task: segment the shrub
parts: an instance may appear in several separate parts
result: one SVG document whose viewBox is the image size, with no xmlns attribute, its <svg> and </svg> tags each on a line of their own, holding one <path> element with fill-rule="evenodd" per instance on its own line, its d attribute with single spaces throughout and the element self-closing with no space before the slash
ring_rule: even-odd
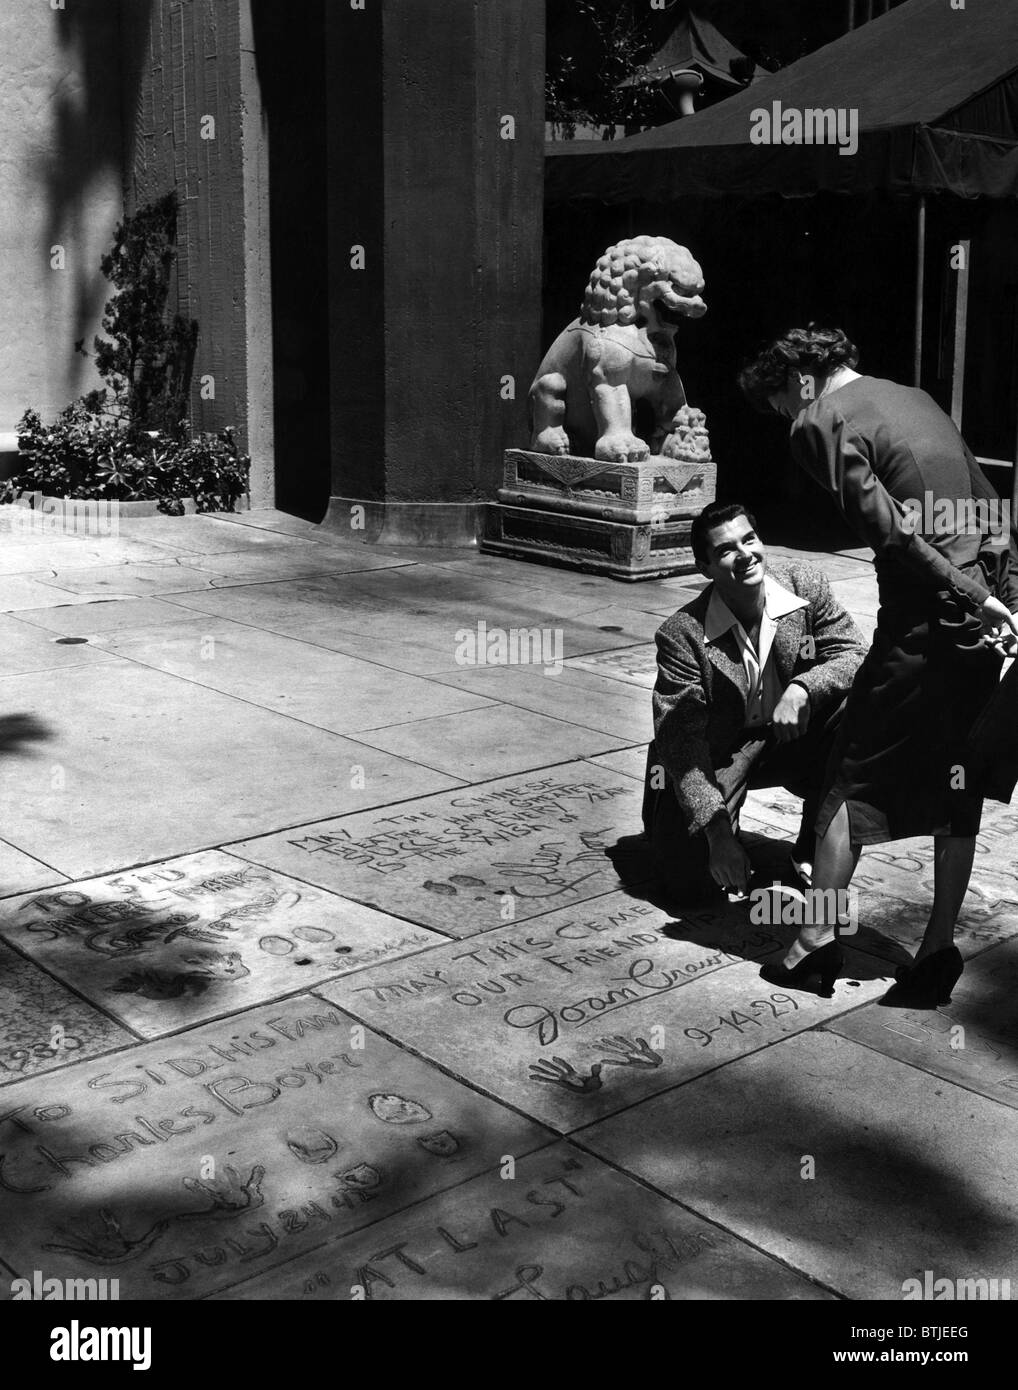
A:
<svg viewBox="0 0 1018 1390">
<path fill-rule="evenodd" d="M 177 203 L 174 191 L 125 219 L 116 231 L 112 251 L 101 259 L 102 272 L 118 290 L 105 307 L 102 328 L 113 337 L 113 342 L 94 337 L 96 368 L 108 386 L 85 400 L 128 424 L 133 430 L 182 434 L 187 415 L 191 376 L 199 324 L 178 314 L 167 325 L 166 310 L 175 259 Z M 83 340 L 74 346 L 84 356 Z"/>
<path fill-rule="evenodd" d="M 61 411 L 52 425 L 45 426 L 36 410 L 26 410 L 18 426 L 19 466 L 16 476 L 0 486 L 0 502 L 11 502 L 23 491 L 37 491 L 50 496 L 115 501 L 156 500 L 164 512 L 181 514 L 183 498 L 194 497 L 199 511 L 230 510 L 247 490 L 250 460 L 237 449 L 232 427 L 188 437 L 187 406 L 198 325 L 177 315 L 169 326 L 164 319 L 175 253 L 176 195 L 172 194 L 126 218 L 117 229 L 112 252 L 102 258 L 102 271 L 118 289 L 105 308 L 103 326 L 114 340 L 94 339 L 96 366 L 107 386 L 90 392 Z M 83 340 L 74 346 L 84 356 Z"/>
</svg>

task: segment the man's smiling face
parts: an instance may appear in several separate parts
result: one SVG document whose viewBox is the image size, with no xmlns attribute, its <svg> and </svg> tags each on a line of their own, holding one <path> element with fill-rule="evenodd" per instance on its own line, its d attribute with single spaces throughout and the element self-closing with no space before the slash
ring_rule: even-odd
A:
<svg viewBox="0 0 1018 1390">
<path fill-rule="evenodd" d="M 743 608 L 757 601 L 765 575 L 767 565 L 765 548 L 748 518 L 743 514 L 712 528 L 707 535 L 709 561 L 699 567 L 702 573 L 713 581 L 720 598 L 730 605 Z"/>
</svg>

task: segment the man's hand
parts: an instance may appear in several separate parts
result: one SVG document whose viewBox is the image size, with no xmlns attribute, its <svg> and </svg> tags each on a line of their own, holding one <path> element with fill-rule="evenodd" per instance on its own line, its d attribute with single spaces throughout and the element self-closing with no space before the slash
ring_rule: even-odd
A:
<svg viewBox="0 0 1018 1390">
<path fill-rule="evenodd" d="M 1018 647 L 1018 615 L 1012 615 L 1004 604 L 991 594 L 983 603 L 981 612 L 984 640 L 987 644 L 996 647 L 1004 656 L 1014 656 Z"/>
<path fill-rule="evenodd" d="M 709 871 L 713 879 L 726 891 L 744 894 L 748 892 L 751 873 L 751 862 L 746 852 L 736 837 L 726 817 L 723 821 L 713 822 L 707 829 L 709 845 Z"/>
<path fill-rule="evenodd" d="M 803 686 L 793 682 L 788 686 L 774 710 L 772 718 L 772 724 L 777 742 L 782 743 L 791 741 L 802 736 L 807 731 L 810 715 L 809 695 Z"/>
</svg>

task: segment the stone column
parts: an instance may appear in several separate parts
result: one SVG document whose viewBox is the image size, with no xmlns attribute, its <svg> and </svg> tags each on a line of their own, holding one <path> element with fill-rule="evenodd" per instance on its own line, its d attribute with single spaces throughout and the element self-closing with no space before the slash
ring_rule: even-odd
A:
<svg viewBox="0 0 1018 1390">
<path fill-rule="evenodd" d="M 505 448 L 526 439 L 526 389 L 540 353 L 544 36 L 544 0 L 362 0 L 335 0 L 326 7 L 326 58 L 329 101 L 329 269 L 333 494 L 326 523 L 347 531 L 363 522 L 364 538 L 421 543 L 474 543 L 482 504 L 496 495 Z"/>
<path fill-rule="evenodd" d="M 251 504 L 273 506 L 273 408 L 267 133 L 255 64 L 250 0 L 155 0 L 149 5 L 122 5 L 122 48 L 125 66 L 136 70 L 124 84 L 130 104 L 123 117 L 129 140 L 125 200 L 129 212 L 176 187 L 179 203 L 176 309 L 200 323 L 191 398 L 192 422 L 201 431 L 236 425 L 240 448 L 251 455 Z"/>
</svg>

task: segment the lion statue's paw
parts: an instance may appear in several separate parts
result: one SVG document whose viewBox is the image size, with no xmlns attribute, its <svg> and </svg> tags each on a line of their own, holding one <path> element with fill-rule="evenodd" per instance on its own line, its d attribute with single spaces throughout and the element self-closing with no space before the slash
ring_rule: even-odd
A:
<svg viewBox="0 0 1018 1390">
<path fill-rule="evenodd" d="M 548 427 L 535 434 L 531 446 L 532 451 L 552 455 L 569 455 L 571 451 L 570 441 L 567 433 L 563 427 Z"/>
<path fill-rule="evenodd" d="M 619 431 L 603 435 L 595 445 L 594 457 L 599 460 L 610 462 L 640 462 L 650 458 L 650 449 L 646 443 L 631 433 Z"/>
</svg>

